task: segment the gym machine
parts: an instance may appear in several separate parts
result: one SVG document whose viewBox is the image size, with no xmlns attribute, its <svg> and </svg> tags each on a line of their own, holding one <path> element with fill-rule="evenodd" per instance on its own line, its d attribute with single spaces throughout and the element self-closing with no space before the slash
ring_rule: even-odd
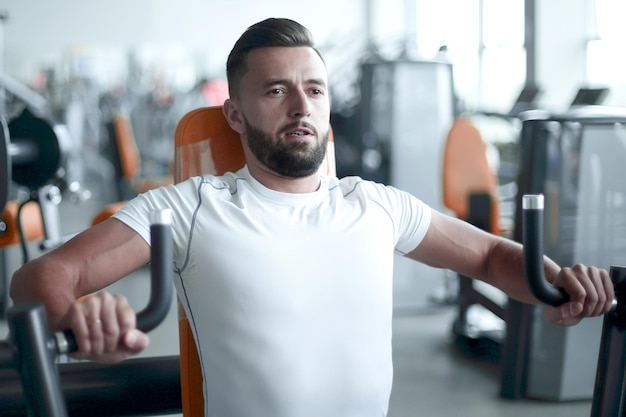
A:
<svg viewBox="0 0 626 417">
<path fill-rule="evenodd" d="M 10 332 L 8 340 L 0 344 L 0 415 L 8 417 L 25 415 L 25 409 L 28 416 L 52 417 L 83 416 L 108 416 L 147 415 L 181 413 L 179 361 L 177 357 L 129 359 L 118 365 L 103 365 L 81 362 L 54 364 L 59 355 L 72 352 L 78 348 L 70 331 L 60 332 L 53 335 L 49 333 L 43 307 L 37 304 L 15 304 L 7 313 Z M 173 243 L 170 226 L 171 216 L 169 210 L 153 212 L 151 230 L 151 289 L 148 304 L 137 316 L 137 327 L 146 333 L 157 327 L 167 315 L 173 295 L 172 276 Z M 61 387 L 65 388 L 65 401 Z M 20 375 L 16 379 L 14 370 Z"/>
<path fill-rule="evenodd" d="M 496 126 L 504 127 L 507 123 L 510 127 L 510 138 L 505 132 L 501 141 L 497 138 L 494 142 L 499 150 L 500 160 L 497 174 L 499 179 L 499 212 L 495 214 L 501 219 L 500 233 L 506 237 L 513 237 L 513 218 L 515 214 L 517 181 L 520 168 L 518 160 L 519 149 L 524 146 L 519 139 L 525 120 L 550 119 L 551 114 L 538 106 L 537 101 L 543 92 L 538 85 L 526 85 L 521 91 L 514 104 L 507 114 L 487 111 L 479 111 L 469 115 L 479 129 L 487 132 L 495 127 L 493 131 L 504 132 Z M 466 277 L 460 276 L 458 289 L 459 311 L 453 330 L 457 346 L 472 357 L 489 360 L 500 359 L 502 346 L 506 336 L 507 300 L 503 293 L 496 291 L 484 291 L 490 289 Z M 469 212 L 465 220 L 483 229 L 490 230 L 490 219 L 493 215 L 493 198 L 486 192 L 477 192 L 469 195 Z M 591 88 L 582 87 L 576 92 L 567 117 L 573 120 L 578 108 L 584 112 L 600 104 L 609 92 L 608 88 Z M 571 398 L 572 391 L 565 396 Z M 578 392 L 582 393 L 585 388 L 581 388 Z M 578 398 L 581 394 L 573 394 Z"/>
<path fill-rule="evenodd" d="M 626 406 L 624 402 L 625 391 L 626 345 L 626 267 L 620 266 L 611 266 L 610 273 L 615 289 L 615 298 L 612 310 L 604 316 L 600 348 L 599 352 L 591 413 L 591 417 L 621 417 L 626 416 Z M 549 305 L 558 306 L 569 300 L 566 293 L 548 283 L 544 275 L 543 266 L 543 214 L 544 206 L 543 195 L 525 195 L 523 199 L 524 245 L 524 271 L 530 289 L 537 299 Z"/>
<path fill-rule="evenodd" d="M 584 106 L 560 115 L 548 115 L 523 121 L 520 142 L 520 171 L 517 183 L 519 190 L 516 199 L 516 207 L 522 207 L 522 197 L 527 194 L 543 194 L 546 200 L 545 222 L 543 226 L 545 253 L 561 265 L 580 263 L 591 265 L 626 265 L 626 185 L 623 181 L 626 152 L 626 109 L 603 106 Z M 509 300 L 506 315 L 507 332 L 501 359 L 501 396 L 510 399 L 527 398 L 562 401 L 592 399 L 594 388 L 595 364 L 587 358 L 598 355 L 602 328 L 602 318 L 590 318 L 573 327 L 557 326 L 542 319 L 543 308 Z M 523 242 L 523 210 L 517 209 L 515 215 L 514 241 Z"/>
<path fill-rule="evenodd" d="M 39 205 L 43 222 L 45 239 L 41 246 L 43 250 L 54 246 L 63 240 L 60 225 L 58 207 L 62 198 L 61 193 L 67 187 L 64 183 L 66 156 L 69 151 L 70 142 L 69 133 L 65 125 L 55 123 L 51 121 L 45 100 L 40 96 L 6 75 L 0 73 L 0 87 L 11 94 L 25 104 L 19 115 L 7 121 L 4 115 L 0 115 L 0 168 L 3 174 L 0 180 L 0 213 L 4 212 L 5 206 L 10 197 L 11 181 L 26 190 L 26 197 L 20 200 L 19 208 L 32 201 Z M 21 242 L 25 262 L 29 258 L 25 244 Z"/>
<path fill-rule="evenodd" d="M 11 303 L 8 297 L 8 283 L 12 268 L 8 267 L 9 261 L 4 248 L 19 243 L 24 263 L 30 259 L 28 241 L 40 239 L 39 246 L 40 250 L 46 250 L 58 245 L 67 239 L 62 230 L 59 209 L 65 191 L 74 192 L 79 184 L 66 184 L 66 156 L 69 152 L 70 142 L 69 132 L 65 125 L 53 122 L 45 99 L 10 77 L 0 72 L 0 91 L 11 94 L 12 102 L 11 110 L 0 114 L 0 317 Z M 23 209 L 30 204 L 35 204 L 38 209 L 28 211 Z M 9 200 L 15 200 L 10 203 L 11 210 L 6 209 Z"/>
</svg>

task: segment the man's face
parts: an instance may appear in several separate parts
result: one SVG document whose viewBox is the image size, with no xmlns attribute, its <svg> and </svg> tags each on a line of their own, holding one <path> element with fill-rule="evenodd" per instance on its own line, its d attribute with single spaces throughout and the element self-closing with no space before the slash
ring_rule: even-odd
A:
<svg viewBox="0 0 626 417">
<path fill-rule="evenodd" d="M 248 55 L 248 71 L 241 81 L 238 102 L 242 118 L 241 134 L 244 144 L 262 165 L 281 176 L 298 178 L 314 174 L 325 157 L 329 128 L 330 106 L 328 93 L 326 68 L 322 60 L 312 48 L 304 47 L 272 47 L 253 50 Z"/>
</svg>

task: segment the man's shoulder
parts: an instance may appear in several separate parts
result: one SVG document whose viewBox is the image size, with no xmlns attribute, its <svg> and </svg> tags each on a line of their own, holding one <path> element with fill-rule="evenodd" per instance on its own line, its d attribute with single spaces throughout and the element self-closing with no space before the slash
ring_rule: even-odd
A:
<svg viewBox="0 0 626 417">
<path fill-rule="evenodd" d="M 190 187 L 194 189 L 202 188 L 208 185 L 207 190 L 236 190 L 238 182 L 247 180 L 246 176 L 241 173 L 241 171 L 236 172 L 227 172 L 221 175 L 211 174 L 203 174 L 190 177 L 183 181 L 179 182 L 176 186 L 178 188 L 186 188 Z"/>
<path fill-rule="evenodd" d="M 365 199 L 378 202 L 384 204 L 399 204 L 404 205 L 410 201 L 419 200 L 410 193 L 391 185 L 362 178 L 358 176 L 348 176 L 339 179 L 335 179 L 335 182 L 329 181 L 329 190 L 336 190 L 341 192 L 345 198 L 350 198 Z"/>
<path fill-rule="evenodd" d="M 363 178 L 359 176 L 347 176 L 340 178 L 335 178 L 329 181 L 329 189 L 337 188 L 341 190 L 344 195 L 351 193 L 360 193 L 365 194 L 374 192 L 377 193 L 388 188 L 387 185 Z"/>
</svg>

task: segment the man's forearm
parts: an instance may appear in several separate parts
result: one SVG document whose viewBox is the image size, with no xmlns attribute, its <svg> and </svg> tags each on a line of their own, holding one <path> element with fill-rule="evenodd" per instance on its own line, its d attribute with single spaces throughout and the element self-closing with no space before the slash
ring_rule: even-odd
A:
<svg viewBox="0 0 626 417">
<path fill-rule="evenodd" d="M 56 262 L 47 262 L 44 257 L 29 262 L 16 271 L 11 282 L 10 295 L 14 303 L 29 302 L 38 302 L 44 305 L 50 327 L 54 329 L 58 328 L 60 320 L 64 317 L 71 303 L 75 301 L 74 286 L 68 277 L 68 270 Z"/>
<path fill-rule="evenodd" d="M 524 274 L 523 257 L 523 249 L 521 245 L 510 240 L 502 239 L 493 248 L 489 257 L 489 261 L 487 282 L 495 286 L 503 291 L 512 298 L 522 302 L 531 303 L 539 303 L 529 290 Z M 549 280 L 552 281 L 560 269 L 558 265 L 549 258 L 544 257 L 544 269 Z"/>
</svg>

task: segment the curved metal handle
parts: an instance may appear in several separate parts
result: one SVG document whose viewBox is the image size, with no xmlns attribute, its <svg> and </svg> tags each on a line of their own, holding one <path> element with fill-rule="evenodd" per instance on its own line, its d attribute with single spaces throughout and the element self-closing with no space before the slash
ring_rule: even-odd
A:
<svg viewBox="0 0 626 417">
<path fill-rule="evenodd" d="M 524 271 L 527 283 L 532 293 L 539 301 L 552 306 L 558 306 L 568 301 L 569 297 L 562 289 L 554 286 L 548 282 L 544 274 L 543 249 L 543 221 L 544 199 L 544 195 L 524 195 L 522 203 L 523 215 L 523 233 Z"/>
<path fill-rule="evenodd" d="M 149 302 L 145 308 L 137 314 L 137 328 L 144 332 L 149 332 L 158 326 L 165 318 L 169 311 L 173 293 L 173 268 L 172 264 L 173 256 L 173 246 L 171 226 L 171 210 L 165 209 L 152 213 L 151 224 L 151 290 Z"/>
<path fill-rule="evenodd" d="M 8 126 L 4 117 L 0 114 L 0 216 L 4 213 L 5 206 L 9 198 L 12 171 L 11 166 L 11 158 L 9 152 L 9 133 Z"/>
<path fill-rule="evenodd" d="M 145 308 L 137 314 L 136 328 L 144 332 L 149 332 L 158 326 L 165 318 L 169 312 L 173 294 L 173 268 L 171 263 L 173 258 L 173 246 L 171 226 L 171 210 L 165 209 L 151 213 L 151 273 L 150 298 Z M 74 336 L 70 329 L 62 332 L 57 332 L 54 336 L 58 353 L 69 353 L 77 351 L 78 347 Z"/>
</svg>

